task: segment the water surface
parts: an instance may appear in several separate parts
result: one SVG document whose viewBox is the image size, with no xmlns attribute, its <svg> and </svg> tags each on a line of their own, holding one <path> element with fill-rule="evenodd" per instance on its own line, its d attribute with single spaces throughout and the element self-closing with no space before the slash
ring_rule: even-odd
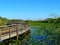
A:
<svg viewBox="0 0 60 45">
<path fill-rule="evenodd" d="M 30 27 L 30 32 L 28 40 L 25 42 L 25 45 L 55 45 L 55 43 L 56 43 L 54 38 L 55 36 L 52 32 L 52 35 L 50 32 L 46 31 L 50 29 L 46 29 L 39 26 L 34 27 L 36 26 L 33 27 Z"/>
</svg>

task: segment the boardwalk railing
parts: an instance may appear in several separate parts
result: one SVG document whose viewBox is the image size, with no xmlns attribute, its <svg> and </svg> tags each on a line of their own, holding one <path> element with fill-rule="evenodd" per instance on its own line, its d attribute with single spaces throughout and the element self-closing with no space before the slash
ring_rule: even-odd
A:
<svg viewBox="0 0 60 45">
<path fill-rule="evenodd" d="M 3 26 L 0 26 L 0 40 L 3 40 L 8 39 L 21 34 L 29 30 L 29 26 L 27 25 L 15 24 L 11 25 L 8 25 L 7 28 Z"/>
</svg>

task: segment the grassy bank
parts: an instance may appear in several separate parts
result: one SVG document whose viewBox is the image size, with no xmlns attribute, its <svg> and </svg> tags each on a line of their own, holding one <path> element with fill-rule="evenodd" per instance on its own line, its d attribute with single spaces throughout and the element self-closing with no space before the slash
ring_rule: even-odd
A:
<svg viewBox="0 0 60 45">
<path fill-rule="evenodd" d="M 30 22 L 30 26 L 36 26 L 47 27 L 53 27 L 58 26 L 56 27 L 60 28 L 60 23 L 55 24 L 53 23 L 46 23 L 42 22 L 44 23 L 40 22 Z"/>
</svg>

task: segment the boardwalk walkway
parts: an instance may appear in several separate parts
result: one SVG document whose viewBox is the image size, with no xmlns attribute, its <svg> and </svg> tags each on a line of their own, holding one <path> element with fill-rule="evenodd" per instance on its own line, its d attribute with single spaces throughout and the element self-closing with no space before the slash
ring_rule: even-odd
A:
<svg viewBox="0 0 60 45">
<path fill-rule="evenodd" d="M 0 41 L 3 40 L 5 40 L 13 37 L 21 34 L 29 30 L 29 26 L 28 25 L 24 25 L 15 23 L 13 24 L 11 24 L 7 25 L 7 28 L 3 26 L 0 26 Z"/>
</svg>

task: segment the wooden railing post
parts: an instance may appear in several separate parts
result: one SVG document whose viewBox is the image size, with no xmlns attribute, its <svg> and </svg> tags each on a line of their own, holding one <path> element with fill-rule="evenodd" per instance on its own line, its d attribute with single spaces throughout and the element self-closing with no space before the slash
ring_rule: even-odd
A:
<svg viewBox="0 0 60 45">
<path fill-rule="evenodd" d="M 17 39 L 17 45 L 18 45 L 18 27 L 16 27 L 16 31 Z"/>
<path fill-rule="evenodd" d="M 21 34 L 22 32 L 22 24 L 21 26 Z"/>
<path fill-rule="evenodd" d="M 10 27 L 9 28 L 9 39 L 11 35 Z"/>
<path fill-rule="evenodd" d="M 17 40 L 18 38 L 18 30 L 16 26 L 16 30 Z"/>
<path fill-rule="evenodd" d="M 24 26 L 25 28 L 25 32 L 26 30 L 26 25 Z"/>
<path fill-rule="evenodd" d="M 1 39 L 1 28 L 0 30 L 0 41 Z"/>
</svg>

